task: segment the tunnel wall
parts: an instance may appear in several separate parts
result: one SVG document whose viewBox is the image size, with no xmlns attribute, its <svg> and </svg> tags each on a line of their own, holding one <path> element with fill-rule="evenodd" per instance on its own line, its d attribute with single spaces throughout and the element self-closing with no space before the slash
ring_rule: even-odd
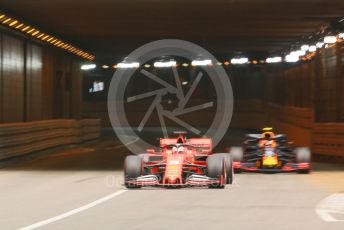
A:
<svg viewBox="0 0 344 230">
<path fill-rule="evenodd" d="M 66 119 L 55 119 L 53 120 L 45 120 L 28 122 L 24 122 L 0 124 L 0 136 L 1 140 L 0 145 L 0 160 L 30 153 L 37 151 L 59 146 L 83 143 L 81 142 L 97 139 L 100 135 L 100 119 L 84 119 L 80 120 Z"/>
<path fill-rule="evenodd" d="M 81 88 L 82 77 L 80 71 L 80 60 L 61 50 L 54 48 L 22 35 L 0 27 L 0 123 L 12 122 L 33 121 L 45 119 L 66 118 L 81 118 Z"/>
<path fill-rule="evenodd" d="M 21 120 L 24 116 L 24 61 L 24 43 L 17 39 L 13 39 L 7 35 L 1 35 L 1 93 L 2 97 L 1 110 L 1 117 L 4 122 L 17 121 Z"/>
</svg>

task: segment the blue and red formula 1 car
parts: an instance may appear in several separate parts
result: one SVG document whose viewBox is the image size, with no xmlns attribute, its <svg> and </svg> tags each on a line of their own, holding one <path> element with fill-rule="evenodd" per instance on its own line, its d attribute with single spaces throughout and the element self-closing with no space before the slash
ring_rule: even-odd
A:
<svg viewBox="0 0 344 230">
<path fill-rule="evenodd" d="M 287 141 L 287 136 L 283 134 L 275 134 L 272 130 L 272 128 L 264 128 L 262 134 L 247 134 L 244 142 L 243 147 L 231 147 L 230 150 L 233 160 L 234 171 L 237 173 L 244 171 L 276 172 L 282 172 L 295 171 L 299 173 L 310 173 L 311 152 L 308 147 L 294 147 L 291 143 Z"/>
<path fill-rule="evenodd" d="M 176 132 L 179 136 L 175 138 L 160 138 L 160 150 L 147 149 L 146 153 L 137 155 L 130 155 L 126 157 L 124 164 L 124 174 L 125 186 L 128 188 L 140 188 L 144 186 L 179 187 L 202 186 L 207 186 L 210 188 L 224 188 L 226 184 L 231 184 L 233 180 L 233 168 L 231 156 L 227 153 L 222 153 L 212 154 L 212 140 L 209 138 L 186 138 L 183 132 Z"/>
</svg>

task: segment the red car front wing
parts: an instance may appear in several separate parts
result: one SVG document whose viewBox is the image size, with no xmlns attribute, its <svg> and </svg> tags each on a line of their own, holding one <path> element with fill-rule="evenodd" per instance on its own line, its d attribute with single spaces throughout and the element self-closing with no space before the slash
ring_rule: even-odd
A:
<svg viewBox="0 0 344 230">
<path fill-rule="evenodd" d="M 199 187 L 206 186 L 214 184 L 219 184 L 223 185 L 225 183 L 225 179 L 222 175 L 219 179 L 211 178 L 206 176 L 195 174 L 193 174 L 185 180 L 185 183 L 171 183 L 167 184 L 161 183 L 159 182 L 159 178 L 155 175 L 147 175 L 136 178 L 131 179 L 127 179 L 126 183 L 134 185 L 145 186 L 169 187 L 174 187 L 172 186 L 181 187 Z"/>
</svg>

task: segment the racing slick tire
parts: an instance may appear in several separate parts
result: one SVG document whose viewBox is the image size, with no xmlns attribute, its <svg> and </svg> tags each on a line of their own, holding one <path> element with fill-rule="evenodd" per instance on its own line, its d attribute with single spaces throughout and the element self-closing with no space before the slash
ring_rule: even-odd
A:
<svg viewBox="0 0 344 230">
<path fill-rule="evenodd" d="M 125 187 L 130 189 L 133 188 L 141 188 L 141 186 L 139 185 L 131 184 L 127 183 L 127 180 L 130 179 L 134 179 L 142 175 L 142 158 L 138 156 L 134 155 L 130 155 L 125 158 L 124 167 Z"/>
<path fill-rule="evenodd" d="M 311 161 L 311 152 L 309 148 L 307 147 L 297 147 L 299 148 L 295 148 L 296 159 L 297 163 L 310 163 Z M 310 173 L 310 168 L 305 168 L 307 169 L 298 169 L 298 171 L 297 172 L 301 174 L 306 174 Z"/>
<path fill-rule="evenodd" d="M 228 153 L 218 153 L 214 155 L 219 155 L 223 156 L 224 160 L 225 160 L 226 176 L 226 184 L 232 184 L 234 179 L 234 172 L 232 160 L 232 156 Z"/>
<path fill-rule="evenodd" d="M 215 178 L 220 179 L 224 177 L 225 175 L 225 161 L 223 156 L 218 154 L 216 154 L 207 157 L 206 166 L 207 172 L 207 176 L 211 178 Z M 225 187 L 225 183 L 217 183 L 215 184 L 209 184 L 208 187 L 211 188 L 223 188 Z"/>
<path fill-rule="evenodd" d="M 244 153 L 243 148 L 238 146 L 235 146 L 230 148 L 230 153 L 232 157 L 232 161 L 237 162 L 242 162 L 243 160 Z M 243 171 L 239 168 L 234 168 L 234 172 L 236 173 L 240 173 Z"/>
</svg>

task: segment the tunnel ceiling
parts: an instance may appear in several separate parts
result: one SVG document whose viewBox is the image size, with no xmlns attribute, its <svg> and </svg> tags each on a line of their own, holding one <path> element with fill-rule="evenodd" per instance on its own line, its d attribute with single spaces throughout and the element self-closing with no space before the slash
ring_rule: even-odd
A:
<svg viewBox="0 0 344 230">
<path fill-rule="evenodd" d="M 303 38 L 315 33 L 332 20 L 338 19 L 344 16 L 344 0 L 163 0 L 99 0 L 95 1 L 73 0 L 0 0 L 0 6 L 4 11 L 34 24 L 45 30 L 68 40 L 95 54 L 98 59 L 114 59 L 125 56 L 132 50 L 148 41 L 165 38 L 175 38 L 189 40 L 201 45 L 218 55 L 229 55 L 235 52 L 275 52 L 287 47 Z"/>
</svg>

